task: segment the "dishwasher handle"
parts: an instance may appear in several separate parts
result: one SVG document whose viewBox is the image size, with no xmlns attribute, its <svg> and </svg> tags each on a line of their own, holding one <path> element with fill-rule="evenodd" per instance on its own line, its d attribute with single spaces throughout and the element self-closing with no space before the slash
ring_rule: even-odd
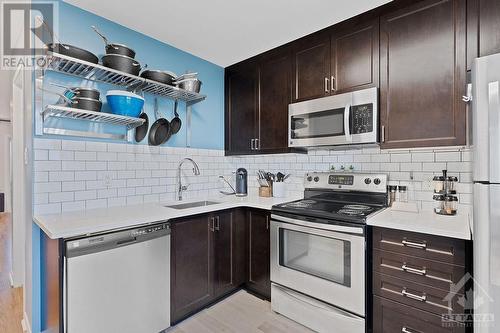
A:
<svg viewBox="0 0 500 333">
<path fill-rule="evenodd" d="M 100 252 L 147 241 L 161 237 L 169 236 L 171 232 L 169 223 L 162 223 L 158 224 L 153 224 L 143 227 L 95 235 L 79 239 L 65 241 L 66 257 L 75 257 Z"/>
</svg>

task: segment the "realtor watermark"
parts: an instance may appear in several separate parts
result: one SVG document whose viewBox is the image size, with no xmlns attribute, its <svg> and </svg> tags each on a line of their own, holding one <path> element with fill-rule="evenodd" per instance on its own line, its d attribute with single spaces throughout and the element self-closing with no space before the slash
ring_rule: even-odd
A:
<svg viewBox="0 0 500 333">
<path fill-rule="evenodd" d="M 21 65 L 27 69 L 31 69 L 37 66 L 42 67 L 46 65 L 43 55 L 45 54 L 46 44 L 54 42 L 53 39 L 57 32 L 58 20 L 58 1 L 4 1 L 0 0 L 1 8 L 1 40 L 0 69 L 7 70 L 15 69 Z"/>
<path fill-rule="evenodd" d="M 467 272 L 458 283 L 450 285 L 450 291 L 443 300 L 447 303 L 448 313 L 442 313 L 442 327 L 493 327 L 495 321 L 494 314 L 490 312 L 491 306 L 494 301 L 484 288 Z M 462 313 L 454 313 L 452 309 L 457 305 L 465 311 Z"/>
</svg>

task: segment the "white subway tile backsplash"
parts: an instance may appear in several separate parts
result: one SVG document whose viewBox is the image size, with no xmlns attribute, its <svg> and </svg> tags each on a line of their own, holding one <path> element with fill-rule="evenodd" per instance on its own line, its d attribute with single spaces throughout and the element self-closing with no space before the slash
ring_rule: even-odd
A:
<svg viewBox="0 0 500 333">
<path fill-rule="evenodd" d="M 391 184 L 405 184 L 409 186 L 410 199 L 417 200 L 418 206 L 426 206 L 432 199 L 432 190 L 425 184 L 444 169 L 448 169 L 450 174 L 458 176 L 462 183 L 457 187 L 461 202 L 468 204 L 471 200 L 471 153 L 468 149 L 382 150 L 376 147 L 350 150 L 313 150 L 305 154 L 290 154 L 225 157 L 223 150 L 214 150 L 162 147 L 152 147 L 141 145 L 78 141 L 35 139 L 35 184 L 35 210 L 57 212 L 164 201 L 175 199 L 177 165 L 182 158 L 190 156 L 200 165 L 201 176 L 193 176 L 189 165 L 182 169 L 183 180 L 190 184 L 185 194 L 186 198 L 218 193 L 225 185 L 217 176 L 224 175 L 234 183 L 234 172 L 237 167 L 246 167 L 249 173 L 249 186 L 255 189 L 258 185 L 253 176 L 258 169 L 290 173 L 289 190 L 292 195 L 303 192 L 303 175 L 309 171 L 328 171 L 332 167 L 339 170 L 353 166 L 355 171 L 388 173 Z"/>
</svg>

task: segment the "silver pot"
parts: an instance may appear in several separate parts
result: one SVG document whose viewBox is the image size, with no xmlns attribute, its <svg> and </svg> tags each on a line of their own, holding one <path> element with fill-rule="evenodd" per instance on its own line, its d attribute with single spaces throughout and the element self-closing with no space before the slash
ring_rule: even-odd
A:
<svg viewBox="0 0 500 333">
<path fill-rule="evenodd" d="M 190 92 L 199 93 L 202 83 L 201 81 L 196 78 L 187 78 L 182 80 L 176 81 L 176 84 L 178 88 L 185 90 Z"/>
</svg>

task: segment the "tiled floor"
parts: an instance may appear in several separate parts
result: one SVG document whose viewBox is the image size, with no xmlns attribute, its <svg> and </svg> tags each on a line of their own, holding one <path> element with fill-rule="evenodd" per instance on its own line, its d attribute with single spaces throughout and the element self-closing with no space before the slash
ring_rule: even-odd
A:
<svg viewBox="0 0 500 333">
<path fill-rule="evenodd" d="M 308 333 L 312 331 L 297 323 L 289 319 L 271 311 L 270 303 L 255 297 L 244 291 L 240 291 L 211 307 L 202 311 L 180 323 L 168 331 L 170 333 L 213 333 L 225 332 L 244 333 L 248 332 L 263 333 Z"/>
<path fill-rule="evenodd" d="M 11 262 L 10 261 L 11 245 L 10 222 L 9 224 L 10 215 L 5 213 L 0 213 L 0 332 L 11 333 L 22 333 L 22 328 L 21 324 L 22 316 L 22 288 L 17 288 L 13 289 L 10 287 L 9 274 Z"/>
</svg>

